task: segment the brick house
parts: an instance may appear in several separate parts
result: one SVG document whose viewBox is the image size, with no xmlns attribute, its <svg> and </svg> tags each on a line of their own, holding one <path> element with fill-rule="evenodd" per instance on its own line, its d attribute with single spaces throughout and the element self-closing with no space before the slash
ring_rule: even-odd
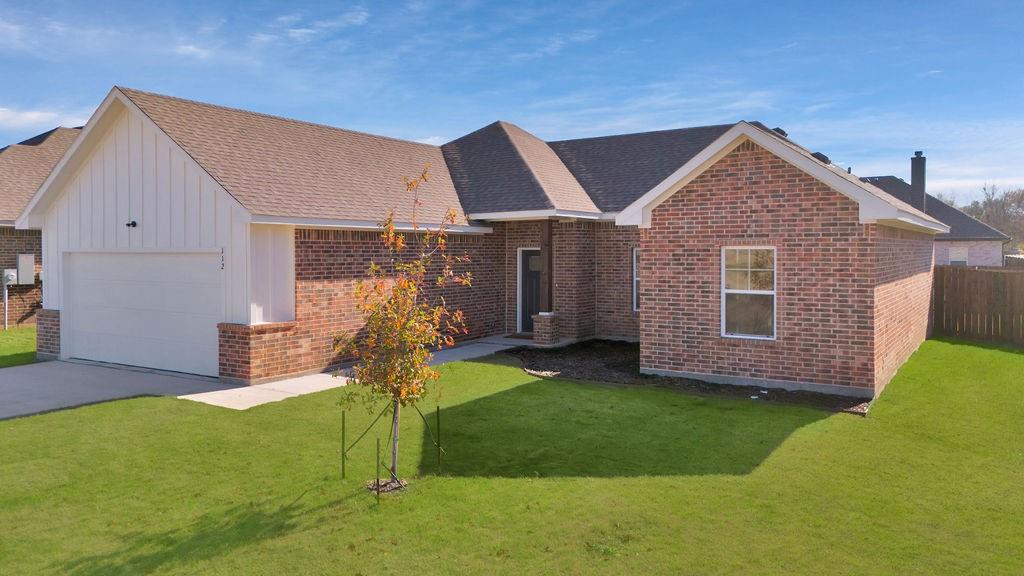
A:
<svg viewBox="0 0 1024 576">
<path fill-rule="evenodd" d="M 19 270 L 17 281 L 8 287 L 8 309 L 0 311 L 6 315 L 10 327 L 35 323 L 35 312 L 41 305 L 42 296 L 41 281 L 38 277 L 41 267 L 41 233 L 37 230 L 21 230 L 14 228 L 15 220 L 47 176 L 78 134 L 80 130 L 59 127 L 18 143 L 0 149 L 0 269 Z M 19 266 L 19 255 L 24 259 L 28 254 L 32 256 L 30 264 Z"/>
<path fill-rule="evenodd" d="M 546 346 L 597 337 L 639 340 L 644 372 L 690 376 L 724 384 L 747 383 L 874 397 L 926 336 L 934 235 L 949 229 L 928 215 L 810 154 L 779 132 L 751 122 L 547 143 L 515 125 L 499 121 L 439 147 L 387 138 L 115 87 L 17 221 L 20 228 L 42 228 L 45 278 L 38 353 L 49 358 L 75 357 L 203 374 L 252 383 L 326 369 L 343 361 L 331 349 L 335 335 L 361 328 L 351 294 L 371 261 L 382 257 L 375 225 L 388 210 L 413 237 L 409 199 L 401 196 L 401 178 L 431 166 L 418 221 L 435 224 L 450 207 L 465 215 L 453 228 L 452 244 L 470 254 L 475 281 L 472 289 L 446 288 L 445 299 L 466 313 L 472 337 L 521 333 Z"/>
<path fill-rule="evenodd" d="M 948 226 L 951 230 L 934 236 L 935 265 L 999 267 L 1004 266 L 1003 249 L 1005 244 L 1011 240 L 1009 236 L 935 197 L 926 192 L 926 159 L 919 150 L 911 159 L 911 183 L 894 176 L 867 177 L 862 179 L 922 211 Z"/>
</svg>

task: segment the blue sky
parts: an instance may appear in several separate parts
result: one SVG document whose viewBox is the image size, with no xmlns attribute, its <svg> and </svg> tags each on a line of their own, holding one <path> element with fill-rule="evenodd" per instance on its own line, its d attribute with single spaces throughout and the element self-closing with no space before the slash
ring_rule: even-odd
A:
<svg viewBox="0 0 1024 576">
<path fill-rule="evenodd" d="M 962 202 L 978 197 L 981 185 L 1024 186 L 1024 56 L 1018 45 L 1024 2 L 849 2 L 553 2 L 411 1 L 392 3 L 162 2 L 0 2 L 0 143 L 11 143 L 58 125 L 82 124 L 114 84 L 403 138 L 442 143 L 498 119 L 509 120 L 548 140 L 747 120 L 784 127 L 796 141 L 863 175 L 894 174 L 909 179 L 909 155 L 921 148 L 929 158 L 929 191 L 954 194 Z"/>
</svg>

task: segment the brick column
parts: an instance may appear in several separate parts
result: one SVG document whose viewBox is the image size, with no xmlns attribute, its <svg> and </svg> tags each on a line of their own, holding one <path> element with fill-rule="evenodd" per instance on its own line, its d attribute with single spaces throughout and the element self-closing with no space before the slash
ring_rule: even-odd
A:
<svg viewBox="0 0 1024 576">
<path fill-rule="evenodd" d="M 557 316 L 553 313 L 548 313 L 542 312 L 533 316 L 534 327 L 533 334 L 533 340 L 537 345 L 548 346 L 558 344 L 559 338 Z"/>
<path fill-rule="evenodd" d="M 37 334 L 37 359 L 42 360 L 54 360 L 59 358 L 60 354 L 60 311 L 52 309 L 39 309 L 36 314 Z"/>
<path fill-rule="evenodd" d="M 292 344 L 289 338 L 297 323 L 293 321 L 250 325 L 230 323 L 218 323 L 219 339 L 219 377 L 224 380 L 235 381 L 246 384 L 257 384 L 289 375 L 297 371 L 290 361 L 287 349 Z"/>
</svg>

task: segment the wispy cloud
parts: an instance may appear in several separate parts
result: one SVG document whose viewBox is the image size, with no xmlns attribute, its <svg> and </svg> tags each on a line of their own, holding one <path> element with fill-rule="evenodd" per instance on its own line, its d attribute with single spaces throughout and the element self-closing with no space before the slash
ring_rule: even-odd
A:
<svg viewBox="0 0 1024 576">
<path fill-rule="evenodd" d="M 0 19 L 0 47 L 12 49 L 21 49 L 25 44 L 24 30 L 22 26 L 1 18 Z"/>
<path fill-rule="evenodd" d="M 436 135 L 420 138 L 415 138 L 414 141 L 419 143 L 428 144 L 436 146 L 439 146 L 447 142 L 449 140 L 441 136 Z"/>
<path fill-rule="evenodd" d="M 945 72 L 940 69 L 933 69 L 920 73 L 918 76 L 921 78 L 927 78 L 936 77 L 941 75 Z"/>
<path fill-rule="evenodd" d="M 558 33 L 544 41 L 540 46 L 532 50 L 512 54 L 512 58 L 518 60 L 531 60 L 541 58 L 554 56 L 561 52 L 566 48 L 574 44 L 580 44 L 592 41 L 598 37 L 598 32 L 594 30 L 580 30 L 568 33 Z"/>
<path fill-rule="evenodd" d="M 209 58 L 213 53 L 211 49 L 199 47 L 194 44 L 180 44 L 175 47 L 174 52 L 179 55 L 190 57 L 202 60 Z"/>
<path fill-rule="evenodd" d="M 60 110 L 48 110 L 34 109 L 28 110 L 0 107 L 0 129 L 9 130 L 43 129 L 52 128 L 56 126 L 78 126 L 84 124 L 88 118 L 87 113 L 70 113 Z"/>
</svg>

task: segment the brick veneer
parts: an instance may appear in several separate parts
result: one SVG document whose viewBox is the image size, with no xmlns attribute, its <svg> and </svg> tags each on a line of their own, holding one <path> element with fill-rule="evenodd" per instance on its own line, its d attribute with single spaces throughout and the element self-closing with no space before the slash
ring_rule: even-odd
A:
<svg viewBox="0 0 1024 576">
<path fill-rule="evenodd" d="M 596 333 L 602 337 L 612 338 L 637 339 L 639 335 L 639 313 L 633 310 L 632 292 L 633 288 L 632 249 L 639 245 L 640 237 L 638 228 L 632 226 L 626 227 L 617 226 L 610 222 L 595 223 L 595 311 Z"/>
<path fill-rule="evenodd" d="M 0 269 L 17 268 L 17 255 L 31 253 L 35 255 L 36 266 L 35 271 L 37 275 L 41 270 L 41 232 L 37 230 L 20 230 L 7 226 L 1 226 L 0 231 Z M 31 324 L 36 322 L 36 312 L 41 306 L 42 295 L 41 282 L 37 281 L 30 285 L 13 285 L 8 288 L 8 304 L 11 308 L 8 312 L 8 320 L 11 325 Z M 2 303 L 0 304 L 0 314 L 3 314 Z"/>
<path fill-rule="evenodd" d="M 927 337 L 933 279 L 933 241 L 930 235 L 885 227 L 872 227 L 876 243 L 876 282 L 874 297 L 875 395 L 880 393 L 902 365 Z"/>
<path fill-rule="evenodd" d="M 300 229 L 295 231 L 295 277 L 296 313 L 294 322 L 248 326 L 229 324 L 220 324 L 220 368 L 222 377 L 258 382 L 293 374 L 321 371 L 344 361 L 333 350 L 335 336 L 344 333 L 352 334 L 361 328 L 362 322 L 354 302 L 354 291 L 359 280 L 364 278 L 371 261 L 384 262 L 386 258 L 378 233 L 320 229 Z M 475 338 L 504 332 L 503 311 L 504 296 L 503 271 L 504 234 L 494 233 L 485 235 L 452 235 L 449 239 L 450 249 L 457 254 L 467 253 L 471 260 L 469 267 L 473 274 L 473 286 L 469 288 L 455 286 L 432 290 L 432 297 L 444 297 L 451 307 L 464 310 L 470 332 L 468 337 Z"/>
<path fill-rule="evenodd" d="M 934 242 L 935 265 L 948 265 L 950 250 L 954 247 L 966 249 L 968 254 L 968 265 L 973 266 L 1003 266 L 1003 242 L 998 240 L 992 241 L 955 241 L 942 240 Z"/>
<path fill-rule="evenodd" d="M 922 247 L 931 241 L 916 235 L 895 235 L 874 225 L 860 225 L 858 204 L 750 142 L 745 142 L 652 211 L 652 227 L 641 232 L 641 367 L 649 372 L 713 375 L 716 381 L 818 386 L 822 390 L 871 396 L 892 369 L 877 367 L 876 355 L 887 367 L 903 360 L 921 339 L 920 324 L 927 321 L 928 298 L 917 293 L 926 281 L 921 269 L 930 265 L 932 255 Z M 720 334 L 720 267 L 722 246 L 770 245 L 776 248 L 777 327 L 775 340 L 725 339 Z M 913 334 L 902 341 L 892 338 L 876 341 L 876 293 L 893 301 L 917 297 L 916 306 L 896 314 L 889 307 L 881 316 L 887 320 L 884 335 L 906 329 Z"/>
<path fill-rule="evenodd" d="M 37 357 L 41 360 L 50 360 L 59 358 L 60 354 L 60 311 L 52 309 L 39 309 L 36 314 L 37 334 Z"/>
<path fill-rule="evenodd" d="M 560 340 L 559 323 L 558 317 L 553 313 L 540 313 L 532 316 L 534 324 L 533 341 L 537 344 L 543 346 L 548 346 L 557 344 Z"/>
</svg>

